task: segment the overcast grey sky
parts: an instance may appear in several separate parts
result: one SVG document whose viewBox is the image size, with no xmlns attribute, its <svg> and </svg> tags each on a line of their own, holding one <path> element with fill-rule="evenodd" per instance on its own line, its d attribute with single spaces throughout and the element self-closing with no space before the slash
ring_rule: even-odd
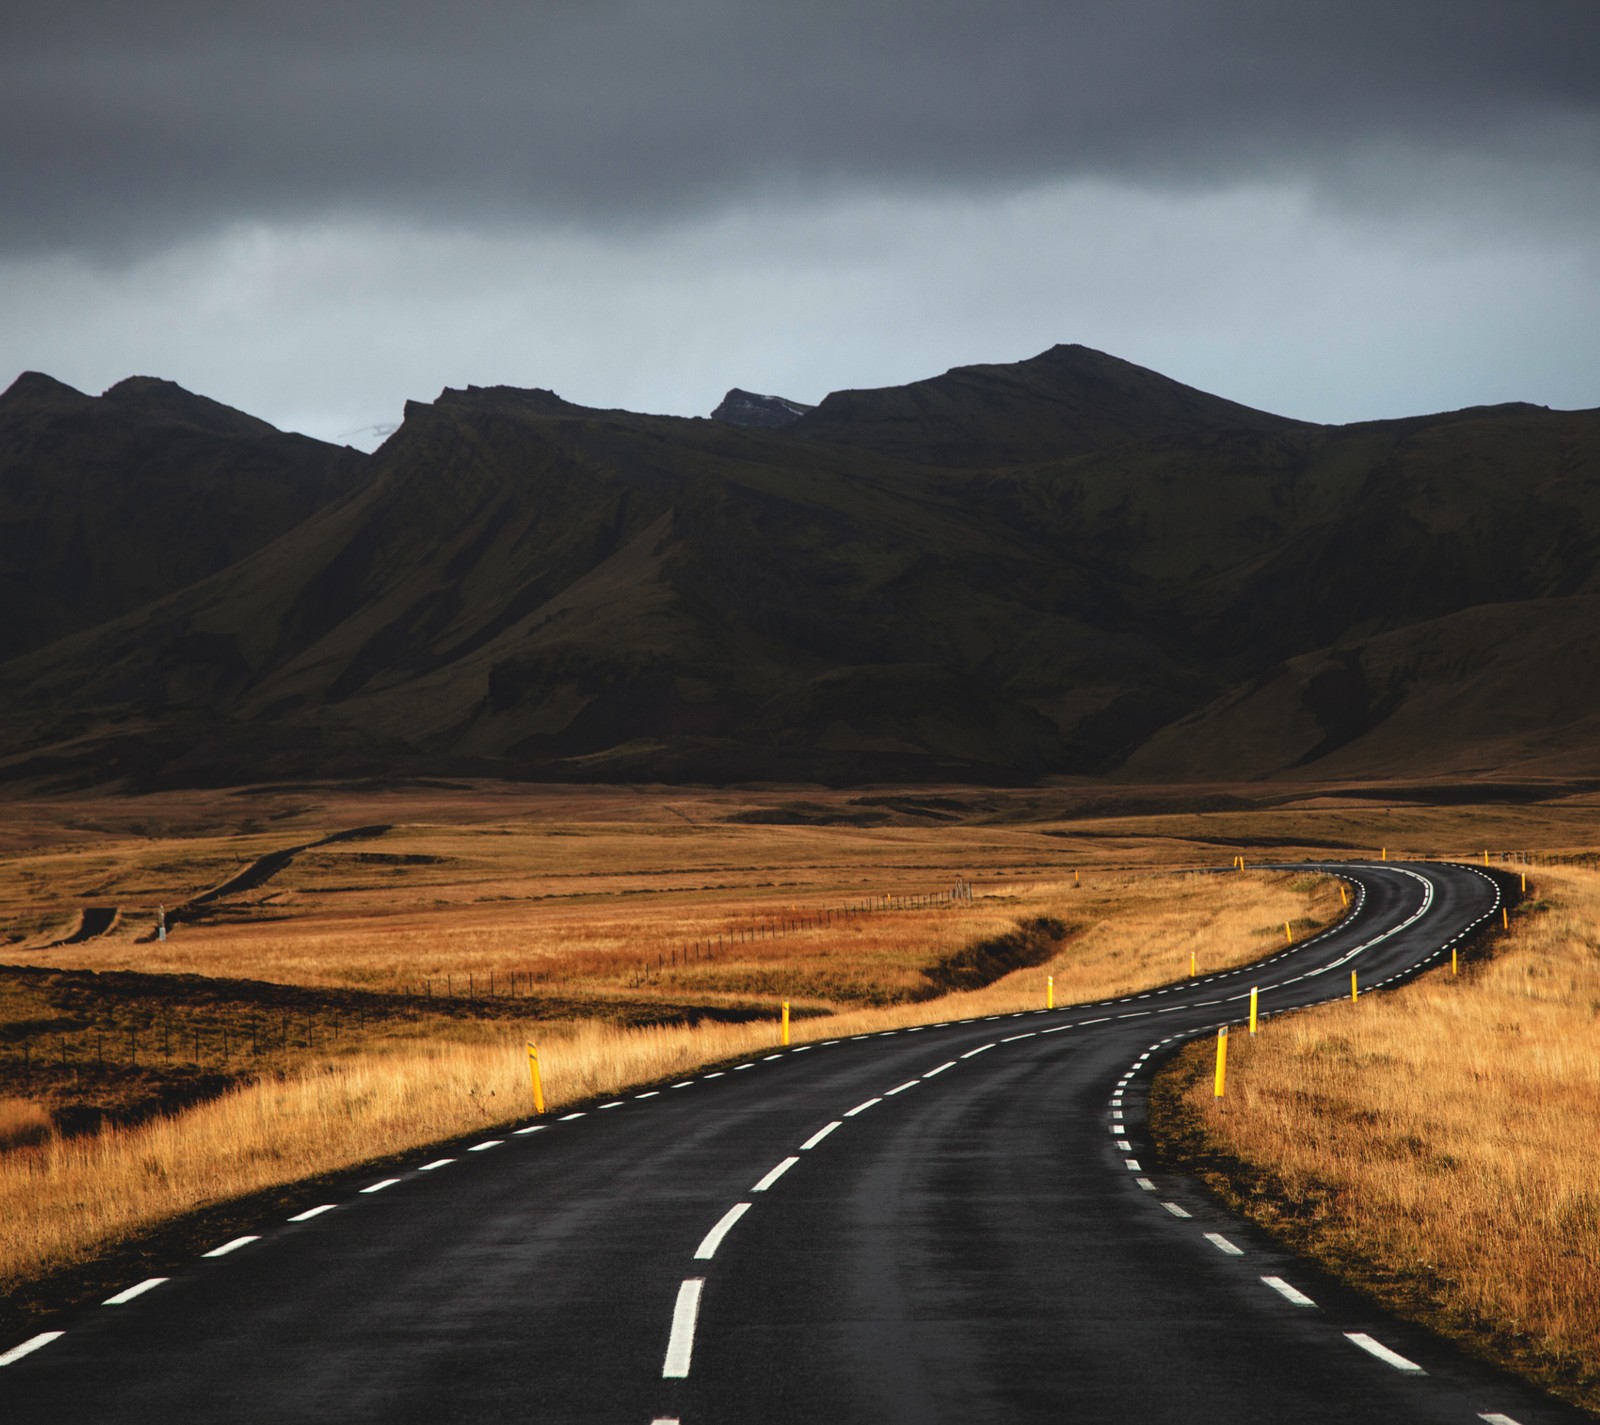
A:
<svg viewBox="0 0 1600 1425">
<path fill-rule="evenodd" d="M 1593 0 L 1307 0 L 901 0 L 517 0 L 506 3 L 9 0 L 0 19 L 0 386 L 30 367 L 95 392 L 131 373 L 166 376 L 284 426 L 332 438 L 397 419 L 403 400 L 474 382 L 545 386 L 584 403 L 703 415 L 734 384 L 815 401 L 832 388 L 900 383 L 968 362 L 1018 360 L 1062 340 L 1096 346 L 1226 396 L 1312 420 L 1350 420 L 1509 399 L 1600 406 L 1600 5 Z"/>
</svg>

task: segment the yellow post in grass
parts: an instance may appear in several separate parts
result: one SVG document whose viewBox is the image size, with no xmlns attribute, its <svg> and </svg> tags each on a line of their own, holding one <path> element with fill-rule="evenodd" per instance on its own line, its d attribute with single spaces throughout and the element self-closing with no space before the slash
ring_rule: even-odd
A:
<svg viewBox="0 0 1600 1425">
<path fill-rule="evenodd" d="M 1194 978 L 1197 974 L 1197 961 L 1196 952 L 1192 950 L 1190 958 L 1190 976 Z"/>
<path fill-rule="evenodd" d="M 1456 948 L 1452 946 L 1451 958 L 1452 976 L 1456 975 L 1458 968 L 1458 953 Z"/>
<path fill-rule="evenodd" d="M 1351 970 L 1351 1001 L 1355 1003 L 1358 999 L 1358 994 L 1357 971 Z"/>
<path fill-rule="evenodd" d="M 1242 854 L 1238 858 L 1238 867 L 1241 873 L 1245 871 L 1245 859 Z"/>
<path fill-rule="evenodd" d="M 1054 1009 L 1053 975 L 1047 976 L 1046 993 L 1046 1009 Z"/>
<path fill-rule="evenodd" d="M 783 1001 L 781 1017 L 781 1044 L 786 1047 L 790 1045 L 790 1005 L 788 1001 Z"/>
<path fill-rule="evenodd" d="M 1383 847 L 1381 854 L 1381 860 L 1387 862 L 1387 848 Z"/>
<path fill-rule="evenodd" d="M 1341 882 L 1339 889 L 1340 889 L 1342 906 L 1348 908 L 1348 896 L 1346 887 Z"/>
<path fill-rule="evenodd" d="M 1220 1099 L 1224 1096 L 1226 1075 L 1227 1039 L 1228 1034 L 1227 1027 L 1223 1025 L 1218 1032 L 1214 1086 L 1214 1098 Z"/>
<path fill-rule="evenodd" d="M 532 1042 L 528 1042 L 527 1047 L 533 1096 L 536 1113 L 542 1115 L 545 1111 L 545 1106 L 537 1048 Z"/>
<path fill-rule="evenodd" d="M 1292 932 L 1290 926 L 1290 924 L 1287 920 L 1284 925 L 1286 936 L 1286 942 L 1292 945 L 1293 943 Z"/>
<path fill-rule="evenodd" d="M 1509 929 L 1508 908 L 1503 906 L 1502 909 L 1503 929 L 1507 930 Z"/>
<path fill-rule="evenodd" d="M 1526 873 L 1521 873 L 1521 890 L 1524 894 L 1527 888 L 1526 885 Z"/>
<path fill-rule="evenodd" d="M 1483 853 L 1483 864 L 1487 867 L 1489 864 L 1489 853 L 1487 849 L 1484 849 Z"/>
<path fill-rule="evenodd" d="M 1249 1033 L 1253 1035 L 1257 1032 L 1258 1006 L 1258 987 L 1252 987 L 1250 994 Z"/>
</svg>

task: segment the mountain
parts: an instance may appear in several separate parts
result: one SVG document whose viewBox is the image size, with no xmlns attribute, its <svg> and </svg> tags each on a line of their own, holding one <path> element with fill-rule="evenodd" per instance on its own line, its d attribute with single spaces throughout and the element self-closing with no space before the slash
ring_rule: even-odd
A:
<svg viewBox="0 0 1600 1425">
<path fill-rule="evenodd" d="M 1170 780 L 1565 767 L 1600 773 L 1600 727 L 1589 712 L 1594 600 L 1600 597 L 1600 413 L 1506 406 L 1342 427 L 1318 427 L 1257 412 L 1080 347 L 1059 347 L 1015 366 L 964 368 L 901 390 L 843 393 L 780 428 L 583 409 L 545 391 L 471 387 L 407 405 L 403 424 L 344 490 L 242 557 L 223 554 L 204 578 L 0 664 L 0 776 L 59 785 L 124 778 L 136 786 L 301 776 L 445 772 L 595 780 L 1025 780 L 1066 773 Z"/>
<path fill-rule="evenodd" d="M 95 399 L 40 373 L 28 372 L 0 396 L 0 594 L 9 615 L 0 625 L 0 661 L 105 621 L 213 574 L 298 525 L 322 505 L 357 486 L 364 476 L 366 456 L 289 433 L 165 381 L 142 377 L 126 379 Z"/>
<path fill-rule="evenodd" d="M 738 426 L 760 428 L 775 428 L 787 425 L 816 408 L 781 397 L 759 394 L 732 388 L 712 413 L 712 419 Z"/>
</svg>

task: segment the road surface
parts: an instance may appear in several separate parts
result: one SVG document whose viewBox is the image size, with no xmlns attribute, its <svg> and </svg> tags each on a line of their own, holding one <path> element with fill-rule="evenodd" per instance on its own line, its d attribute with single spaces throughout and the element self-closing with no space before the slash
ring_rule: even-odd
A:
<svg viewBox="0 0 1600 1425">
<path fill-rule="evenodd" d="M 1552 1422 L 1584 1418 L 1375 1310 L 1213 1204 L 1189 1179 L 1157 1168 L 1143 1126 L 1150 1072 L 1185 1039 L 1243 1019 L 1252 984 L 1264 1015 L 1347 994 L 1352 967 L 1370 994 L 1420 972 L 1500 912 L 1496 883 L 1471 867 L 1395 864 L 1342 867 L 1358 890 L 1355 913 L 1338 928 L 1249 968 L 1115 1001 L 804 1045 L 427 1156 L 381 1179 L 358 1178 L 297 1214 L 70 1316 L 0 1355 L 0 1420 L 22 1422 L 604 1422 L 608 1425 L 765 1425 L 769 1422 L 1279 1421 Z"/>
</svg>

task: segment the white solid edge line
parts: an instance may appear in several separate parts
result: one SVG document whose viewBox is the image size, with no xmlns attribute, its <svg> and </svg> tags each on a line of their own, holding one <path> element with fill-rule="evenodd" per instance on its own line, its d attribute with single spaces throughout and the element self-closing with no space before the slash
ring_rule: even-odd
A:
<svg viewBox="0 0 1600 1425">
<path fill-rule="evenodd" d="M 1221 1234 L 1208 1232 L 1203 1234 L 1206 1240 L 1219 1250 L 1228 1255 L 1237 1256 L 1244 1255 L 1243 1249 L 1238 1247 Z"/>
<path fill-rule="evenodd" d="M 754 1192 L 763 1192 L 767 1190 L 792 1167 L 800 1160 L 796 1156 L 790 1156 L 783 1160 L 760 1179 L 749 1191 Z"/>
<path fill-rule="evenodd" d="M 131 1301 L 169 1280 L 165 1277 L 154 1277 L 126 1289 L 105 1300 L 102 1304 L 108 1306 L 121 1305 Z"/>
<path fill-rule="evenodd" d="M 245 1235 L 225 1243 L 220 1246 L 202 1254 L 202 1258 L 215 1258 L 223 1256 L 256 1241 L 260 1240 L 259 1235 Z"/>
<path fill-rule="evenodd" d="M 1307 1295 L 1280 1277 L 1274 1276 L 1262 1276 L 1262 1281 L 1294 1305 L 1308 1307 L 1315 1305 L 1314 1301 Z"/>
<path fill-rule="evenodd" d="M 450 1164 L 457 1160 L 452 1157 L 445 1157 L 431 1162 L 421 1166 L 418 1171 L 423 1172 L 429 1172 Z"/>
<path fill-rule="evenodd" d="M 684 1379 L 689 1375 L 698 1309 L 704 1282 L 703 1277 L 684 1280 L 680 1285 L 674 1308 L 669 1340 L 662 1372 L 663 1379 Z"/>
<path fill-rule="evenodd" d="M 306 1210 L 292 1216 L 287 1221 L 296 1223 L 308 1221 L 335 1209 L 336 1204 L 323 1204 Z"/>
<path fill-rule="evenodd" d="M 65 1333 L 61 1331 L 50 1331 L 35 1336 L 3 1353 L 0 1353 L 0 1367 L 7 1366 L 58 1339 Z"/>
<path fill-rule="evenodd" d="M 741 1202 L 729 1210 L 707 1234 L 696 1249 L 693 1257 L 697 1260 L 710 1260 L 728 1233 L 743 1215 L 750 1210 L 752 1204 Z"/>
<path fill-rule="evenodd" d="M 1360 1332 L 1345 1332 L 1346 1338 L 1365 1351 L 1399 1371 L 1414 1374 L 1427 1374 L 1422 1367 L 1384 1345 L 1366 1333 Z"/>
<path fill-rule="evenodd" d="M 866 1101 L 847 1111 L 844 1115 L 845 1118 L 851 1118 L 861 1113 L 882 1101 L 881 1097 L 875 1097 Z"/>
<path fill-rule="evenodd" d="M 842 1120 L 835 1120 L 819 1130 L 801 1145 L 801 1151 L 807 1151 L 813 1148 L 823 1141 L 827 1136 L 842 1125 Z"/>
</svg>

